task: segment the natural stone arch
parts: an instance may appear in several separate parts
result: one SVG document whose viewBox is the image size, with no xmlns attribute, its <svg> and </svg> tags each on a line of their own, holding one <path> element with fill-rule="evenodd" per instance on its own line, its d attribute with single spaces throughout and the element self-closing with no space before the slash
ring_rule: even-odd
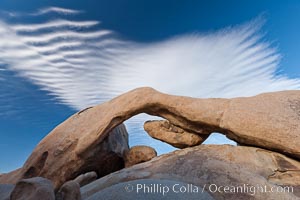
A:
<svg viewBox="0 0 300 200">
<path fill-rule="evenodd" d="M 124 121 L 137 114 L 142 113 L 158 116 L 166 119 L 172 124 L 189 132 L 195 133 L 206 138 L 208 134 L 215 132 L 219 132 L 236 141 L 241 144 L 256 146 L 278 151 L 295 157 L 300 159 L 300 153 L 298 147 L 300 139 L 299 134 L 300 126 L 299 128 L 300 121 L 298 107 L 290 106 L 300 98 L 300 91 L 289 91 L 274 93 L 267 93 L 253 97 L 245 98 L 223 99 L 219 98 L 207 99 L 201 99 L 163 94 L 151 88 L 139 88 L 124 94 L 110 101 L 79 112 L 75 114 L 58 126 L 39 143 L 25 163 L 23 168 L 13 173 L 13 176 L 0 176 L 0 182 L 7 182 L 14 183 L 21 179 L 33 167 L 39 167 L 39 173 L 35 176 L 42 176 L 53 180 L 56 189 L 68 180 L 73 178 L 72 173 L 85 168 L 88 160 L 90 163 L 93 155 L 99 153 L 98 144 L 102 141 L 119 125 Z M 39 162 L 40 157 L 44 158 L 45 151 L 47 155 L 46 159 L 43 159 L 42 167 L 36 166 Z M 51 166 L 51 174 L 47 172 Z"/>
</svg>

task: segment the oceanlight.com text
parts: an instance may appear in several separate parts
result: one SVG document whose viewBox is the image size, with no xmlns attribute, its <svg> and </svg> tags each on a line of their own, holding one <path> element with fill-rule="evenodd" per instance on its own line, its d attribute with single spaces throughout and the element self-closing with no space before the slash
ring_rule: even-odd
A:
<svg viewBox="0 0 300 200">
<path fill-rule="evenodd" d="M 172 185 L 156 184 L 157 183 L 149 184 L 142 184 L 136 183 L 138 184 L 127 184 L 124 188 L 126 192 L 134 192 L 138 194 L 160 194 L 164 196 L 170 193 L 178 193 L 185 194 L 192 193 L 190 194 L 197 193 L 204 193 L 202 192 L 217 193 L 246 194 L 255 195 L 258 193 L 293 193 L 293 186 L 278 186 L 256 185 L 243 184 L 239 185 L 231 185 L 223 186 L 215 184 L 204 184 L 202 187 L 191 184 L 176 183 Z"/>
</svg>

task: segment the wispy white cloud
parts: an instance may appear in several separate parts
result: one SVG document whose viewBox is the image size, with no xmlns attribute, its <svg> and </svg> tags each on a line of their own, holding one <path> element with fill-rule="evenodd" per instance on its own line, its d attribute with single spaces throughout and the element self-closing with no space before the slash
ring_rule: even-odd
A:
<svg viewBox="0 0 300 200">
<path fill-rule="evenodd" d="M 52 53 L 50 52 L 56 53 L 61 50 L 64 49 L 77 48 L 75 49 L 82 47 L 84 44 L 80 41 L 61 41 L 58 43 L 51 43 L 43 46 L 39 46 L 37 47 L 33 46 L 34 49 L 39 52 L 44 53 Z"/>
<path fill-rule="evenodd" d="M 75 21 L 63 20 L 59 19 L 61 20 L 56 20 L 47 22 L 42 24 L 31 24 L 23 25 L 25 24 L 13 25 L 12 27 L 15 31 L 22 32 L 41 31 L 39 30 L 52 28 L 67 27 L 86 28 L 94 26 L 100 23 L 101 22 L 95 21 Z"/>
<path fill-rule="evenodd" d="M 42 15 L 50 13 L 57 13 L 67 15 L 72 15 L 82 13 L 83 11 L 71 9 L 64 8 L 58 7 L 45 7 L 47 8 L 43 8 L 34 13 L 30 14 L 32 15 L 39 16 L 37 15 Z"/>
<path fill-rule="evenodd" d="M 81 39 L 93 39 L 97 38 L 102 37 L 111 33 L 111 31 L 105 30 L 89 32 L 85 32 L 85 33 L 73 31 L 69 30 L 70 31 L 63 31 L 54 33 L 50 33 L 42 34 L 38 35 L 38 38 L 36 35 L 24 36 L 22 38 L 23 41 L 29 43 L 49 43 L 54 41 L 52 40 L 63 39 L 65 40 L 71 38 L 78 40 Z"/>
<path fill-rule="evenodd" d="M 76 15 L 84 12 L 85 11 L 71 9 L 58 7 L 52 6 L 53 7 L 48 7 L 42 8 L 35 12 L 27 13 L 29 12 L 24 12 L 10 11 L 0 10 L 0 15 L 9 16 L 7 17 L 16 18 L 20 18 L 26 16 L 33 16 L 37 17 L 43 15 L 51 14 L 66 15 Z"/>
<path fill-rule="evenodd" d="M 281 57 L 277 49 L 268 42 L 264 40 L 260 30 L 263 22 L 260 18 L 244 24 L 205 34 L 187 34 L 152 43 L 140 43 L 120 39 L 113 36 L 109 30 L 90 31 L 88 27 L 98 24 L 94 21 L 78 22 L 60 19 L 54 22 L 48 22 L 33 25 L 29 24 L 13 25 L 4 22 L 0 23 L 0 62 L 7 64 L 9 69 L 13 70 L 55 96 L 61 102 L 78 110 L 86 107 L 106 101 L 122 93 L 137 87 L 150 86 L 167 93 L 197 97 L 225 97 L 248 96 L 264 92 L 292 89 L 300 89 L 300 79 L 292 79 L 283 74 L 278 75 L 278 69 Z M 139 132 L 142 127 L 142 123 L 147 117 L 141 115 L 126 122 L 130 131 Z M 56 8 L 49 8 L 39 11 L 40 15 L 53 11 L 64 14 L 74 14 L 81 11 Z M 131 144 L 148 144 L 150 140 L 147 136 L 133 135 L 131 139 Z M 40 29 L 53 27 L 52 31 L 39 33 Z M 81 30 L 68 30 L 73 26 L 81 27 Z M 159 153 L 166 150 L 157 146 Z M 24 35 L 22 31 L 28 32 Z"/>
</svg>

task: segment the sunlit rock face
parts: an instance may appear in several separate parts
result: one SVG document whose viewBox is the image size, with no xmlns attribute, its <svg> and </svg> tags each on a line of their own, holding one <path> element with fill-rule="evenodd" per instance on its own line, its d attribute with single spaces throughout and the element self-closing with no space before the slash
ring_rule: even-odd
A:
<svg viewBox="0 0 300 200">
<path fill-rule="evenodd" d="M 130 148 L 128 152 L 126 152 L 124 157 L 125 163 L 125 167 L 129 167 L 140 163 L 148 161 L 157 156 L 157 153 L 154 148 L 148 146 L 142 145 L 138 145 L 140 146 L 134 146 Z"/>
<path fill-rule="evenodd" d="M 158 120 L 154 121 L 148 121 L 144 123 L 144 128 L 145 130 L 151 137 L 167 143 L 175 147 L 180 148 L 184 148 L 198 145 L 204 142 L 204 141 L 208 136 L 209 133 L 200 135 L 184 130 L 181 128 L 171 124 L 166 120 Z"/>
<path fill-rule="evenodd" d="M 74 152 L 77 144 L 81 137 L 94 127 L 90 126 L 89 118 L 83 117 L 85 122 L 76 120 L 84 114 L 84 110 L 74 115 L 67 124 L 62 124 L 55 129 L 43 140 L 38 145 L 21 169 L 11 172 L 0 177 L 0 183 L 8 183 L 6 182 L 14 183 L 21 179 L 39 176 L 50 179 L 53 183 L 56 190 L 64 183 L 69 180 L 74 179 L 78 176 L 86 172 L 95 171 L 99 177 L 101 177 L 124 167 L 124 153 L 129 150 L 128 141 L 128 134 L 124 125 L 121 124 L 113 129 L 110 134 L 106 137 L 85 155 L 81 155 L 81 157 Z M 93 121 L 96 123 L 97 120 Z"/>
</svg>

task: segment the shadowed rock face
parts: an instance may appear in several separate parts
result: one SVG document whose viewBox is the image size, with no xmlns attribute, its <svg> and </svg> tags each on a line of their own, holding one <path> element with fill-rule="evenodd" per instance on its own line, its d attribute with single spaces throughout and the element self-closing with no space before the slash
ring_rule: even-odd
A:
<svg viewBox="0 0 300 200">
<path fill-rule="evenodd" d="M 135 184 L 142 184 L 144 179 L 150 179 L 171 180 L 175 182 L 186 182 L 204 188 L 214 199 L 219 200 L 227 199 L 232 200 L 241 199 L 246 200 L 277 199 L 300 199 L 300 163 L 281 154 L 254 147 L 223 145 L 199 145 L 199 146 L 178 150 L 155 158 L 145 163 L 142 163 L 129 168 L 126 168 L 108 175 L 89 184 L 81 188 L 82 197 L 83 199 L 101 194 L 106 188 L 110 188 L 115 185 L 135 180 Z M 123 193 L 126 197 L 126 187 L 122 187 L 118 192 L 121 196 Z M 219 193 L 216 187 L 220 188 Z M 137 187 L 133 183 L 132 187 Z M 225 186 L 229 188 L 225 191 Z"/>
<path fill-rule="evenodd" d="M 63 184 L 59 190 L 56 195 L 56 200 L 81 200 L 80 186 L 79 183 L 73 180 L 72 180 Z"/>
<path fill-rule="evenodd" d="M 13 190 L 15 186 L 16 185 L 8 184 L 0 184 L 0 200 L 10 200 L 10 195 Z"/>
<path fill-rule="evenodd" d="M 34 177 L 36 178 L 24 179 L 19 181 L 16 185 L 13 191 L 11 192 L 10 197 L 11 200 L 42 200 L 40 199 L 47 200 L 55 200 L 54 189 L 52 184 L 50 180 L 40 177 Z"/>
<path fill-rule="evenodd" d="M 82 174 L 74 179 L 74 181 L 78 183 L 80 186 L 81 187 L 97 179 L 97 173 L 95 172 L 89 172 L 85 174 Z"/>
<path fill-rule="evenodd" d="M 256 146 L 277 151 L 300 159 L 300 154 L 298 146 L 300 141 L 300 117 L 299 113 L 300 91 L 287 91 L 262 94 L 255 97 L 227 99 L 201 99 L 163 94 L 151 88 L 140 88 L 124 94 L 110 101 L 77 113 L 58 126 L 39 143 L 22 168 L 11 176 L 9 174 L 0 176 L 0 183 L 16 183 L 19 179 L 37 176 L 42 176 L 52 180 L 57 190 L 66 181 L 74 178 L 78 175 L 90 171 L 97 171 L 103 160 L 108 160 L 113 164 L 105 169 L 111 169 L 118 161 L 119 157 L 107 158 L 108 154 L 101 154 L 110 145 L 100 145 L 108 135 L 112 135 L 118 125 L 129 118 L 140 113 L 145 113 L 162 117 L 168 120 L 171 124 L 181 128 L 186 131 L 197 134 L 205 138 L 212 132 L 219 132 L 241 144 Z M 102 176 L 113 170 L 103 170 L 98 172 Z"/>
</svg>

